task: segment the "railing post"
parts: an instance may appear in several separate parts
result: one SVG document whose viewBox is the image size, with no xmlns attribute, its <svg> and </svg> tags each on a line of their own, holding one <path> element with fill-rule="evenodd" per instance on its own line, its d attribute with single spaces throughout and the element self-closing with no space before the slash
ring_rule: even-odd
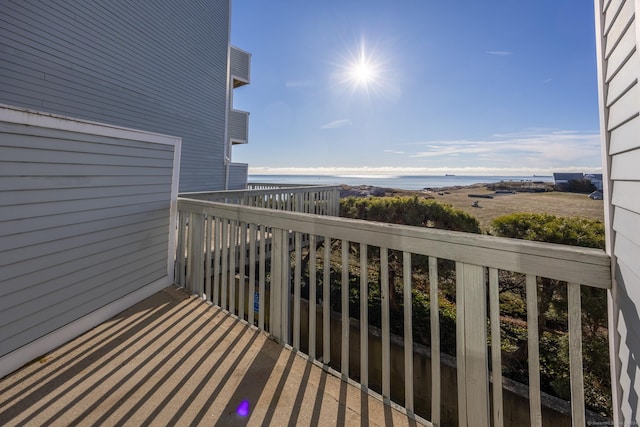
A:
<svg viewBox="0 0 640 427">
<path fill-rule="evenodd" d="M 175 283 L 181 286 L 185 286 L 185 255 L 186 233 L 186 218 L 188 214 L 186 211 L 179 211 L 178 232 L 178 236 L 176 248 L 175 267 Z"/>
<path fill-rule="evenodd" d="M 273 229 L 272 246 L 271 254 L 272 258 L 273 272 L 271 282 L 271 307 L 274 309 L 270 311 L 271 325 L 271 334 L 280 341 L 287 344 L 289 343 L 289 283 L 288 260 L 289 256 L 288 247 L 288 233 L 281 229 Z"/>
<path fill-rule="evenodd" d="M 490 426 L 487 337 L 486 328 L 487 321 L 485 276 L 483 267 L 459 262 L 456 265 L 456 309 L 457 373 L 459 426 Z"/>
<path fill-rule="evenodd" d="M 202 298 L 203 293 L 204 277 L 204 231 L 203 227 L 204 215 L 191 212 L 190 216 L 189 229 L 189 251 L 190 255 L 188 261 L 188 272 L 187 285 L 190 290 Z"/>
</svg>

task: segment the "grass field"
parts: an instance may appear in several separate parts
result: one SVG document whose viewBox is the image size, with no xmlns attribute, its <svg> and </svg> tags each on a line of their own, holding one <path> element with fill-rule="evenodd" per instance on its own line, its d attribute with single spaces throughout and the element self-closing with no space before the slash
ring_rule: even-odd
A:
<svg viewBox="0 0 640 427">
<path fill-rule="evenodd" d="M 604 220 L 604 205 L 602 200 L 590 200 L 587 195 L 561 192 L 496 194 L 482 186 L 478 187 L 477 186 L 442 190 L 430 192 L 422 191 L 401 191 L 387 192 L 386 195 L 415 195 L 432 198 L 438 201 L 449 204 L 470 214 L 478 219 L 483 231 L 488 231 L 492 220 L 500 216 L 515 213 L 546 213 L 563 217 L 580 216 L 600 220 Z M 491 195 L 495 198 L 491 199 L 469 197 L 468 194 Z M 471 207 L 476 200 L 480 207 Z"/>
</svg>

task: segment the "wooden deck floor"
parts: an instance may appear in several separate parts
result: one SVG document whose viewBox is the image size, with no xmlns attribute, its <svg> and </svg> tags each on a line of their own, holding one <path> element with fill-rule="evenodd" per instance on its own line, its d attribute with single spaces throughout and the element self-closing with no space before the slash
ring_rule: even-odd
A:
<svg viewBox="0 0 640 427">
<path fill-rule="evenodd" d="M 0 380 L 0 425 L 218 425 L 223 426 L 252 425 L 415 425 L 414 421 L 282 347 L 262 333 L 241 323 L 219 310 L 177 289 L 167 288 L 54 351 Z M 238 414 L 241 405 L 249 408 L 248 414 L 244 416 Z"/>
</svg>

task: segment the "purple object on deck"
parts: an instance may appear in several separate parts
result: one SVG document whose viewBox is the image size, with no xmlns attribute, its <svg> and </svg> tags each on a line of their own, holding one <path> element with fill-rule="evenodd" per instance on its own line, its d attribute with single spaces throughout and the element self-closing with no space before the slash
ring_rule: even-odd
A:
<svg viewBox="0 0 640 427">
<path fill-rule="evenodd" d="M 243 400 L 239 405 L 237 409 L 237 414 L 243 417 L 245 417 L 249 414 L 249 410 L 250 406 L 248 401 L 247 400 Z"/>
</svg>

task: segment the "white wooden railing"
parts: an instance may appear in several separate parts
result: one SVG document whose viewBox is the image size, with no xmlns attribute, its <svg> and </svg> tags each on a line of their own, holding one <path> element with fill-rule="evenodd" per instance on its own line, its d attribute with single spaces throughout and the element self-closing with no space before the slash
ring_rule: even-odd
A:
<svg viewBox="0 0 640 427">
<path fill-rule="evenodd" d="M 295 212 L 310 213 L 320 215 L 339 216 L 339 199 L 340 187 L 334 186 L 280 186 L 276 184 L 251 184 L 250 189 L 244 190 L 217 191 L 211 192 L 181 193 L 181 197 L 225 203 L 238 204 L 246 206 L 260 207 Z"/>
<path fill-rule="evenodd" d="M 259 183 L 255 182 L 251 182 L 247 184 L 247 189 L 251 190 L 270 189 L 290 188 L 301 187 L 307 187 L 310 185 L 300 184 L 295 184 L 269 183 L 263 182 Z"/>
<path fill-rule="evenodd" d="M 502 367 L 500 348 L 500 312 L 498 296 L 498 272 L 502 270 L 526 275 L 530 424 L 542 426 L 537 290 L 538 276 L 568 282 L 568 328 L 570 351 L 571 414 L 573 425 L 585 425 L 580 288 L 584 286 L 611 289 L 610 260 L 603 251 L 495 237 L 362 221 L 188 199 L 178 199 L 179 223 L 176 263 L 176 282 L 250 324 L 264 330 L 295 351 L 301 352 L 301 335 L 308 336 L 305 355 L 314 363 L 350 382 L 355 382 L 365 390 L 396 406 L 425 425 L 441 425 L 442 391 L 438 290 L 439 286 L 438 261 L 447 259 L 455 263 L 457 412 L 458 425 L 504 426 L 502 369 L 489 370 L 489 366 Z M 426 414 L 415 414 L 411 299 L 415 278 L 411 262 L 427 256 L 431 320 L 431 402 L 419 402 L 430 407 Z M 393 399 L 391 394 L 389 282 L 390 252 L 401 253 L 404 339 L 404 399 Z M 341 309 L 340 359 L 331 360 L 331 270 L 340 274 L 342 285 L 360 273 L 359 289 L 340 286 L 341 307 L 349 307 L 350 292 L 360 292 L 360 372 L 350 372 L 350 310 Z M 372 272 L 378 271 L 381 296 L 381 386 L 378 394 L 370 389 L 368 297 Z M 308 256 L 308 319 L 301 319 L 302 259 Z M 372 269 L 372 253 L 380 254 L 378 264 Z M 493 340 L 490 352 L 487 343 L 487 328 Z M 321 312 L 321 325 L 316 323 L 316 311 Z M 302 332 L 301 323 L 310 325 Z"/>
</svg>

